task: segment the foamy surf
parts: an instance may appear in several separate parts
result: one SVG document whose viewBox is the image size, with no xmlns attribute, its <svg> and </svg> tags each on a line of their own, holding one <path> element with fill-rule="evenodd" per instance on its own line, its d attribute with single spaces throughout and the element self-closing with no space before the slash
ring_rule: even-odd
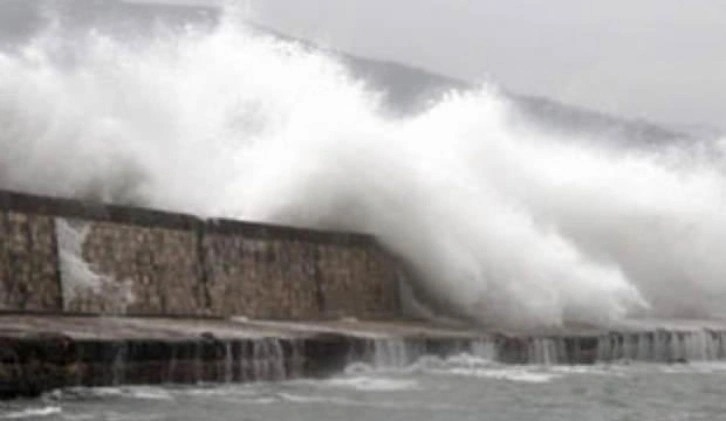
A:
<svg viewBox="0 0 726 421">
<path fill-rule="evenodd" d="M 6 419 L 10 420 L 15 419 L 26 419 L 31 418 L 35 419 L 49 417 L 61 413 L 62 411 L 61 407 L 57 406 L 44 406 L 46 407 L 34 408 L 28 408 L 21 410 L 8 412 L 4 414 L 0 413 L 0 419 Z"/>
<path fill-rule="evenodd" d="M 342 377 L 330 379 L 322 384 L 322 386 L 336 388 L 344 388 L 365 391 L 372 391 L 387 392 L 416 389 L 417 385 L 415 381 L 408 379 L 402 379 L 368 376 L 358 376 L 354 377 Z"/>
</svg>

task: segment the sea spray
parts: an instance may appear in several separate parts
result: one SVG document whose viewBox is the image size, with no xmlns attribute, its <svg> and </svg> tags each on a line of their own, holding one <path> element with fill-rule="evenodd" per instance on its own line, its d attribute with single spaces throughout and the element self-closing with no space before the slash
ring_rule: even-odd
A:
<svg viewBox="0 0 726 421">
<path fill-rule="evenodd" d="M 95 273 L 91 265 L 85 260 L 83 253 L 83 244 L 90 230 L 90 225 L 87 221 L 55 218 L 55 226 L 57 242 L 57 250 L 60 267 L 60 279 L 63 295 L 63 307 L 65 311 L 89 310 L 83 306 L 89 301 L 94 301 L 90 297 L 99 296 L 104 297 L 102 309 L 105 313 L 124 314 L 128 306 L 134 302 L 136 298 L 133 293 L 133 285 L 131 279 L 114 279 L 106 275 Z"/>
<path fill-rule="evenodd" d="M 490 84 L 470 92 L 450 92 L 425 111 L 409 117 L 392 118 L 382 111 L 381 96 L 356 79 L 332 56 L 251 30 L 229 17 L 214 27 L 161 28 L 153 33 L 122 38 L 99 27 L 71 31 L 58 23 L 0 54 L 0 187 L 37 193 L 130 203 L 195 213 L 306 226 L 371 232 L 415 269 L 417 291 L 441 311 L 489 325 L 528 327 L 569 323 L 608 324 L 628 316 L 719 316 L 726 296 L 726 262 L 721 256 L 726 240 L 726 179 L 722 141 L 712 147 L 720 153 L 707 155 L 670 149 L 661 153 L 578 141 L 513 123 L 512 114 L 517 105 Z"/>
</svg>

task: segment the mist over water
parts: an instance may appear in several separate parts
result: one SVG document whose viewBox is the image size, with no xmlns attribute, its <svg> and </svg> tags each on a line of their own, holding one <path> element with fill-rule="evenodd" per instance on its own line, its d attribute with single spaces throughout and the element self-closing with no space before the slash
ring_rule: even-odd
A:
<svg viewBox="0 0 726 421">
<path fill-rule="evenodd" d="M 32 38 L 4 49 L 0 56 L 0 188 L 143 205 L 210 216 L 223 216 L 304 226 L 370 232 L 410 263 L 417 273 L 417 292 L 433 301 L 438 310 L 494 326 L 533 327 L 578 323 L 610 324 L 631 316 L 721 317 L 726 296 L 726 166 L 724 141 L 711 146 L 710 153 L 668 147 L 658 151 L 614 147 L 606 142 L 584 142 L 517 124 L 510 118 L 516 105 L 491 84 L 469 92 L 452 92 L 432 102 L 426 111 L 407 117 L 389 117 L 381 93 L 369 89 L 332 56 L 247 29 L 232 15 L 213 28 L 159 27 L 152 34 L 110 34 L 101 27 L 80 30 L 52 21 Z"/>
</svg>

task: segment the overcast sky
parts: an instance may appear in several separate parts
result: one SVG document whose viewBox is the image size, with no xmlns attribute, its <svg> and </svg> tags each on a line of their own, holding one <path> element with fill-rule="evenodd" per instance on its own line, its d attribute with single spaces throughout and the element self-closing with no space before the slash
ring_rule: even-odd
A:
<svg viewBox="0 0 726 421">
<path fill-rule="evenodd" d="M 678 125 L 703 124 L 726 128 L 726 0 L 305 0 L 250 0 L 253 19 L 287 33 L 360 55 L 399 61 L 469 80 L 492 80 L 516 92 L 545 96 L 618 114 Z"/>
<path fill-rule="evenodd" d="M 248 5 L 250 19 L 285 33 L 358 55 L 401 62 L 471 81 L 493 81 L 517 93 L 546 96 L 565 102 L 635 118 L 641 118 L 670 125 L 707 125 L 726 129 L 726 0 L 124 0 L 140 2 L 215 4 L 225 1 L 236 1 Z M 0 14 L 3 3 L 11 0 L 0 0 Z"/>
</svg>

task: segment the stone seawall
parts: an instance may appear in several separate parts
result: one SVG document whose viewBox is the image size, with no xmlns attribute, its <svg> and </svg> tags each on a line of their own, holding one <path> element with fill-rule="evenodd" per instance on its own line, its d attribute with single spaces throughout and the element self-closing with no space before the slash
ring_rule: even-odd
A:
<svg viewBox="0 0 726 421">
<path fill-rule="evenodd" d="M 62 304 L 59 280 L 59 265 L 55 240 L 53 235 L 54 223 L 53 218 L 45 215 L 36 215 L 0 208 L 0 309 L 12 309 L 36 311 L 59 310 Z"/>
<path fill-rule="evenodd" d="M 436 357 L 458 361 L 462 352 L 490 364 L 607 364 L 634 361 L 676 363 L 695 361 L 726 361 L 726 320 L 627 320 L 609 327 L 554 327 L 533 332 L 502 332 L 461 325 L 440 325 L 404 320 L 399 289 L 401 266 L 369 236 L 315 231 L 226 220 L 204 220 L 187 215 L 0 192 L 0 399 L 39 394 L 58 387 L 215 382 L 239 382 L 330 376 L 352 363 L 366 363 L 384 369 L 401 368 Z"/>
<path fill-rule="evenodd" d="M 309 320 L 348 317 L 381 319 L 400 317 L 397 262 L 368 235 L 326 232 L 219 219 L 204 220 L 188 215 L 7 192 L 0 192 L 0 311 L 28 312 L 196 316 L 244 316 L 252 318 Z"/>
</svg>

